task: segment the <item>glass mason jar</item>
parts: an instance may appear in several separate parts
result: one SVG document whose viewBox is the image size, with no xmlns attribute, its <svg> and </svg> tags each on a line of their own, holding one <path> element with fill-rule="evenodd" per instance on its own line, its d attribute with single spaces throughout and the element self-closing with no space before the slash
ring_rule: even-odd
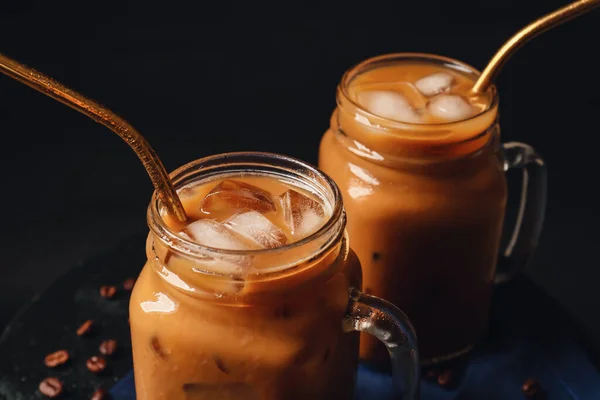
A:
<svg viewBox="0 0 600 400">
<path fill-rule="evenodd" d="M 137 400 L 218 399 L 352 399 L 359 349 L 358 331 L 365 331 L 385 342 L 395 366 L 395 381 L 405 400 L 418 397 L 418 354 L 411 324 L 399 309 L 381 299 L 360 293 L 361 271 L 358 259 L 350 248 L 345 230 L 346 220 L 339 189 L 329 177 L 305 163 L 285 156 L 262 153 L 231 153 L 197 160 L 178 169 L 170 175 L 177 189 L 225 177 L 256 175 L 271 177 L 311 191 L 330 207 L 332 215 L 322 228 L 305 239 L 274 249 L 244 251 L 224 250 L 199 245 L 176 235 L 165 222 L 166 217 L 155 193 L 148 210 L 149 233 L 146 249 L 148 260 L 137 281 L 130 300 L 130 319 Z M 226 274 L 232 264 L 244 264 L 246 273 L 241 275 Z"/>
<path fill-rule="evenodd" d="M 366 60 L 345 73 L 337 90 L 337 105 L 320 146 L 319 167 L 333 178 L 340 187 L 348 217 L 348 230 L 352 246 L 362 263 L 364 292 L 385 298 L 401 308 L 413 322 L 416 330 L 423 364 L 439 362 L 468 352 L 485 331 L 494 283 L 505 281 L 522 271 L 531 260 L 542 227 L 546 194 L 546 175 L 543 161 L 530 146 L 519 143 L 500 144 L 498 117 L 498 97 L 494 86 L 489 89 L 490 104 L 484 111 L 466 120 L 428 125 L 404 123 L 376 116 L 353 101 L 348 87 L 355 78 L 375 69 L 407 62 L 446 68 L 475 80 L 479 74 L 477 70 L 459 61 L 432 55 L 407 53 L 386 55 Z M 523 188 L 516 226 L 507 249 L 498 257 L 507 197 L 506 171 L 514 167 L 523 171 Z M 368 337 L 361 338 L 361 358 L 376 363 L 386 362 L 384 349 Z"/>
</svg>

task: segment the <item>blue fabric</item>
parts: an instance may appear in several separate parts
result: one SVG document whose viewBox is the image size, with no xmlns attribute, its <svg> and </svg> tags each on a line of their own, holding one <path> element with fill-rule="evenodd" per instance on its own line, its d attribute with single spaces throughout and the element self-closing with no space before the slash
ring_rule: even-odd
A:
<svg viewBox="0 0 600 400">
<path fill-rule="evenodd" d="M 490 324 L 490 333 L 470 355 L 460 384 L 453 390 L 442 389 L 437 384 L 421 379 L 421 400 L 468 400 L 473 399 L 496 400 L 522 400 L 521 385 L 528 378 L 536 378 L 546 391 L 548 400 L 600 400 L 600 374 L 588 358 L 584 349 L 576 334 L 573 323 L 552 300 L 529 282 L 520 282 L 503 289 L 497 289 Z M 393 398 L 390 376 L 361 365 L 358 372 L 356 391 L 356 400 L 385 400 Z M 135 400 L 133 378 L 131 373 L 112 387 L 111 393 L 115 400 Z"/>
<path fill-rule="evenodd" d="M 556 343 L 554 347 L 551 343 L 539 345 L 525 341 L 517 341 L 511 345 L 511 351 L 503 353 L 473 353 L 460 385 L 455 390 L 446 390 L 433 383 L 423 380 L 421 384 L 421 400 L 439 400 L 480 399 L 490 400 L 523 399 L 520 386 L 528 377 L 536 377 L 548 393 L 548 400 L 591 400 L 600 399 L 600 375 L 590 363 L 585 355 L 575 342 Z M 356 400 L 393 400 L 391 380 L 389 375 L 371 370 L 361 365 L 359 369 L 356 390 Z M 135 400 L 133 377 L 131 372 L 110 390 L 114 400 Z"/>
</svg>

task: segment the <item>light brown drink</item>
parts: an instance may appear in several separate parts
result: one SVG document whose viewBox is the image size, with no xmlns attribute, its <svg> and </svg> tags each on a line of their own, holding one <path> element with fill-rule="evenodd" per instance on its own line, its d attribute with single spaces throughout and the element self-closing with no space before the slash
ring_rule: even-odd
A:
<svg viewBox="0 0 600 400">
<path fill-rule="evenodd" d="M 493 88 L 478 97 L 471 97 L 470 92 L 478 73 L 466 65 L 440 57 L 408 54 L 382 57 L 366 61 L 348 72 L 338 88 L 338 106 L 331 119 L 331 126 L 322 139 L 319 166 L 335 180 L 341 190 L 348 216 L 348 228 L 351 244 L 363 266 L 363 287 L 365 292 L 386 298 L 404 310 L 413 322 L 418 335 L 421 355 L 425 362 L 438 361 L 468 351 L 482 335 L 486 326 L 507 195 L 497 120 L 497 98 Z M 384 348 L 364 335 L 361 339 L 361 358 L 378 363 L 387 362 Z"/>
<path fill-rule="evenodd" d="M 410 356 L 405 399 L 413 399 L 417 391 L 418 365 L 413 333 L 403 338 L 400 325 L 391 331 L 390 318 L 407 323 L 400 314 L 392 316 L 364 303 L 359 307 L 362 312 L 373 310 L 372 314 L 352 315 L 361 295 L 352 294 L 361 287 L 361 271 L 357 256 L 350 250 L 345 232 L 345 216 L 339 192 L 333 181 L 308 165 L 285 157 L 248 153 L 209 157 L 181 168 L 174 179 L 189 220 L 183 224 L 169 217 L 154 196 L 147 218 L 151 229 L 146 248 L 148 260 L 137 281 L 130 300 L 130 318 L 137 399 L 144 400 L 212 399 L 217 400 L 351 399 L 353 395 L 359 348 L 357 329 L 377 325 L 380 318 L 386 326 L 376 330 L 394 347 L 399 364 L 405 349 Z M 374 301 L 384 305 L 381 299 L 365 298 L 366 302 Z"/>
</svg>

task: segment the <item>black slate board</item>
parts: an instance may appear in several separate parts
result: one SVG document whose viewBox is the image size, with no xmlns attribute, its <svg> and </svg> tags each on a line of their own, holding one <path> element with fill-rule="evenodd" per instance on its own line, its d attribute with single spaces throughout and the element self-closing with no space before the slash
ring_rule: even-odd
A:
<svg viewBox="0 0 600 400">
<path fill-rule="evenodd" d="M 128 321 L 129 292 L 123 289 L 123 282 L 128 278 L 137 276 L 145 261 L 145 235 L 129 239 L 111 252 L 73 269 L 53 283 L 49 289 L 26 306 L 8 326 L 0 340 L 0 399 L 15 400 L 44 399 L 38 389 L 39 382 L 49 376 L 55 376 L 63 381 L 65 391 L 60 399 L 89 399 L 97 388 L 109 388 L 132 369 L 130 336 Z M 86 369 L 86 360 L 93 355 L 99 355 L 99 345 L 103 339 L 115 339 L 118 343 L 118 350 L 113 356 L 106 356 L 109 368 L 97 376 Z M 45 355 L 60 349 L 67 349 L 72 357 L 66 365 L 52 369 L 45 367 L 44 362 Z M 76 330 L 87 319 L 95 320 L 95 329 L 89 336 L 77 337 Z M 100 296 L 99 289 L 103 285 L 114 285 L 118 288 L 116 296 L 109 300 Z"/>
</svg>

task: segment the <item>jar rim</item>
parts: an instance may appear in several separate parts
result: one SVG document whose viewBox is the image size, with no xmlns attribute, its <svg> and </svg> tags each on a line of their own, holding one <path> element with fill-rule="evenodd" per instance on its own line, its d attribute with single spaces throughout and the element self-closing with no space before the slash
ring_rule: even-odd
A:
<svg viewBox="0 0 600 400">
<path fill-rule="evenodd" d="M 170 247 L 188 256 L 195 257 L 218 256 L 254 256 L 274 254 L 303 246 L 323 238 L 327 239 L 327 235 L 335 240 L 338 231 L 343 232 L 345 225 L 345 215 L 341 193 L 336 183 L 326 174 L 317 168 L 306 162 L 289 156 L 274 153 L 262 152 L 229 152 L 210 156 L 198 159 L 181 166 L 169 174 L 176 190 L 192 182 L 200 182 L 208 178 L 235 172 L 239 172 L 248 175 L 276 176 L 293 175 L 299 180 L 317 190 L 322 198 L 330 203 L 332 211 L 331 215 L 322 227 L 305 238 L 275 248 L 246 250 L 238 250 L 222 249 L 199 244 L 176 234 L 166 223 L 161 214 L 161 203 L 156 191 L 153 193 L 151 201 L 147 211 L 147 222 L 151 232 Z"/>
<path fill-rule="evenodd" d="M 485 109 L 478 113 L 467 118 L 455 121 L 432 123 L 415 123 L 398 121 L 373 114 L 353 99 L 348 90 L 350 84 L 355 77 L 367 71 L 386 65 L 391 65 L 396 62 L 403 61 L 420 61 L 432 64 L 441 64 L 452 69 L 478 77 L 480 76 L 481 72 L 467 63 L 448 57 L 426 53 L 417 53 L 408 52 L 404 53 L 393 53 L 372 57 L 362 61 L 352 67 L 345 72 L 337 89 L 338 97 L 338 106 L 340 106 L 340 96 L 358 110 L 366 117 L 377 120 L 386 121 L 392 127 L 416 129 L 416 128 L 427 129 L 440 129 L 451 128 L 482 117 L 496 111 L 499 102 L 499 98 L 496 86 L 492 84 L 487 90 L 491 93 L 491 100 L 489 105 Z"/>
</svg>

